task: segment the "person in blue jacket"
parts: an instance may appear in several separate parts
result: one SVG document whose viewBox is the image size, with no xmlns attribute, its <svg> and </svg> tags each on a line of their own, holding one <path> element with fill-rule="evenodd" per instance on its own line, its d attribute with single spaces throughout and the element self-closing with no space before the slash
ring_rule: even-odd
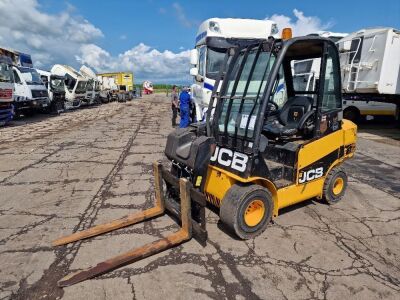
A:
<svg viewBox="0 0 400 300">
<path fill-rule="evenodd" d="M 190 105 L 191 97 L 189 93 L 188 92 L 188 88 L 184 87 L 181 93 L 179 98 L 180 102 L 180 128 L 185 128 L 189 126 L 190 122 Z"/>
</svg>

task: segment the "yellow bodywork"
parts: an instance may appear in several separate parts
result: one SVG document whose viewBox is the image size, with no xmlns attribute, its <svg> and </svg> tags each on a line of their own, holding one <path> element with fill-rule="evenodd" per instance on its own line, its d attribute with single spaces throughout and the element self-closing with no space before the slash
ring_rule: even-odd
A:
<svg viewBox="0 0 400 300">
<path fill-rule="evenodd" d="M 132 91 L 133 90 L 134 80 L 133 73 L 129 72 L 116 72 L 114 73 L 106 73 L 96 74 L 99 76 L 105 77 L 114 78 L 115 82 L 118 86 L 126 86 L 128 91 Z"/>
<path fill-rule="evenodd" d="M 342 146 L 351 150 L 343 153 L 345 154 L 333 162 L 325 173 L 326 174 L 335 166 L 341 163 L 346 159 L 354 155 L 356 139 L 357 126 L 349 120 L 342 120 L 342 128 L 339 130 L 318 139 L 309 141 L 302 145 L 299 151 L 296 168 L 297 172 L 296 177 L 296 183 L 279 189 L 278 190 L 272 181 L 267 178 L 259 177 L 252 177 L 244 178 L 218 167 L 209 165 L 205 188 L 205 193 L 208 201 L 219 207 L 224 196 L 231 186 L 238 182 L 258 184 L 265 187 L 271 192 L 274 203 L 274 208 L 273 217 L 278 216 L 279 209 L 283 208 L 314 197 L 321 198 L 325 176 L 319 178 L 302 184 L 298 183 L 299 174 L 299 170 L 310 165 L 324 157 Z"/>
</svg>

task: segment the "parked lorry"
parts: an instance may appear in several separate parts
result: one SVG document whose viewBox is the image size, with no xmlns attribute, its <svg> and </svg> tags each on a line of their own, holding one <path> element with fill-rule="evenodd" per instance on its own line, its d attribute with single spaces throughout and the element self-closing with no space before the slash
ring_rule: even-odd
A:
<svg viewBox="0 0 400 300">
<path fill-rule="evenodd" d="M 400 30 L 392 28 L 370 28 L 360 30 L 350 34 L 336 43 L 339 49 L 342 81 L 343 98 L 349 103 L 353 103 L 363 101 L 370 104 L 369 112 L 380 114 L 395 114 L 395 103 L 400 108 Z M 350 113 L 357 116 L 363 112 L 355 109 Z M 398 116 L 399 118 L 399 109 L 397 109 Z M 385 106 L 385 103 L 392 103 Z"/>
<path fill-rule="evenodd" d="M 115 83 L 115 79 L 111 77 L 109 77 L 97 76 L 98 80 L 100 84 L 100 89 L 99 96 L 100 100 L 104 103 L 112 101 L 117 100 L 117 92 L 118 88 L 116 84 Z"/>
<path fill-rule="evenodd" d="M 47 112 L 59 114 L 65 110 L 65 100 L 66 102 L 65 93 L 65 77 L 63 76 L 55 75 L 48 71 L 41 70 L 37 70 L 40 76 L 43 83 L 47 89 L 49 95 L 50 103 L 49 108 L 48 106 Z"/>
<path fill-rule="evenodd" d="M 194 82 L 191 88 L 194 107 L 193 119 L 204 120 L 205 115 L 214 85 L 227 50 L 230 48 L 247 41 L 249 44 L 256 41 L 266 40 L 269 36 L 273 36 L 277 37 L 278 31 L 277 23 L 267 20 L 220 18 L 212 18 L 204 21 L 199 27 L 196 38 L 195 49 L 191 50 L 190 63 L 194 66 L 190 71 L 190 75 L 194 77 Z"/>
<path fill-rule="evenodd" d="M 152 82 L 148 81 L 148 80 L 143 82 L 143 94 L 151 94 L 155 91 L 154 90 Z"/>
<path fill-rule="evenodd" d="M 8 56 L 12 60 L 13 66 L 13 74 L 14 84 L 13 103 L 16 114 L 22 114 L 26 115 L 34 113 L 36 110 L 46 108 L 50 103 L 47 90 L 43 84 L 37 71 L 33 66 L 31 56 L 17 51 L 5 48 L 0 48 L 0 55 Z"/>
<path fill-rule="evenodd" d="M 79 71 L 88 81 L 88 83 L 86 89 L 86 99 L 90 104 L 97 103 L 99 100 L 100 86 L 100 82 L 96 75 L 96 73 L 90 68 L 88 66 L 82 65 Z"/>
<path fill-rule="evenodd" d="M 87 79 L 85 78 L 78 72 L 73 68 L 69 66 L 57 64 L 52 67 L 51 72 L 52 74 L 65 77 L 65 99 L 66 97 L 65 108 L 68 109 L 76 108 L 80 107 L 82 103 L 87 103 L 86 96 L 86 91 Z"/>
<path fill-rule="evenodd" d="M 12 120 L 14 112 L 13 109 L 13 83 L 12 62 L 10 58 L 5 56 L 0 55 L 0 127 L 6 124 Z"/>
<path fill-rule="evenodd" d="M 118 88 L 115 90 L 110 90 L 111 94 L 112 92 L 112 97 L 117 99 L 118 101 L 122 101 L 131 100 L 133 97 L 133 92 L 134 80 L 133 73 L 129 72 L 117 72 L 113 73 L 101 73 L 96 75 L 101 78 L 103 82 L 103 78 L 113 78 L 116 86 Z"/>
<path fill-rule="evenodd" d="M 396 116 L 396 105 L 392 103 L 379 102 L 377 98 L 382 96 L 378 90 L 366 90 L 359 86 L 357 91 L 353 90 L 355 82 L 349 82 L 351 81 L 348 75 L 349 65 L 348 67 L 349 53 L 343 50 L 340 54 L 342 78 L 343 108 L 343 117 L 353 121 L 357 121 L 361 117 L 392 116 Z M 319 80 L 320 59 L 306 59 L 308 60 L 294 61 L 292 67 L 293 71 L 294 81 L 298 88 L 304 88 L 309 91 L 314 89 Z M 343 46 L 343 41 L 350 40 L 348 37 L 354 35 L 331 33 L 333 32 L 321 32 L 313 35 L 317 35 L 330 38 L 335 42 L 339 49 Z M 374 84 L 382 86 L 382 78 L 376 78 L 377 81 Z M 368 58 L 364 56 L 365 60 L 374 61 L 374 59 Z M 352 77 L 356 74 L 352 72 Z M 365 81 L 361 83 L 365 85 Z M 397 63 L 397 69 L 399 68 Z M 370 91 L 373 93 L 368 93 Z"/>
</svg>

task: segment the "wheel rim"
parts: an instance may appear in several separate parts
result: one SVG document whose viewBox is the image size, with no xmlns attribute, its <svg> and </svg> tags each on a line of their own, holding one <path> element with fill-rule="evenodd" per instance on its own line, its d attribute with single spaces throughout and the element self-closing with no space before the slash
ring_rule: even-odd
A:
<svg viewBox="0 0 400 300">
<path fill-rule="evenodd" d="M 263 201 L 257 199 L 252 201 L 251 201 L 247 207 L 244 214 L 244 220 L 247 226 L 253 227 L 260 223 L 262 220 L 264 216 L 265 212 L 265 207 Z"/>
<path fill-rule="evenodd" d="M 335 195 L 339 195 L 342 191 L 344 186 L 344 180 L 341 178 L 339 177 L 335 179 L 333 187 L 333 192 Z"/>
</svg>

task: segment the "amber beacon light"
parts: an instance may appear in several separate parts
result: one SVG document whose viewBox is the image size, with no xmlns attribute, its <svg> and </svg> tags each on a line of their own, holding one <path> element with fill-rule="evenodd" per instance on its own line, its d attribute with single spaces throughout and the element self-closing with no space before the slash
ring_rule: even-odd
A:
<svg viewBox="0 0 400 300">
<path fill-rule="evenodd" d="M 282 31 L 282 38 L 283 40 L 287 40 L 291 38 L 292 38 L 292 29 L 290 28 L 284 28 Z"/>
</svg>

